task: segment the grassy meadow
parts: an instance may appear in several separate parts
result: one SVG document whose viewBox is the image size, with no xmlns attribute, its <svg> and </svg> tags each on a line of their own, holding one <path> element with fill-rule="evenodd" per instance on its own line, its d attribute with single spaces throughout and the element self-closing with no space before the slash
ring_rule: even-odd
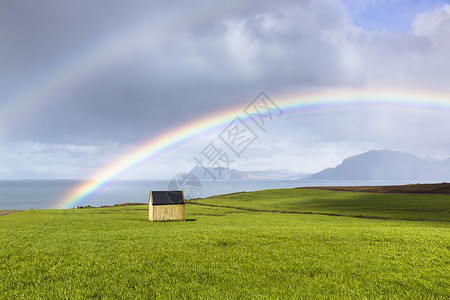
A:
<svg viewBox="0 0 450 300">
<path fill-rule="evenodd" d="M 341 192 L 312 189 L 284 189 L 280 190 L 274 189 L 247 193 L 241 193 L 207 198 L 197 202 L 209 204 L 265 210 L 275 210 L 319 213 L 344 215 L 351 216 L 359 216 L 414 220 L 427 220 L 450 221 L 450 195 L 396 194 Z"/>
<path fill-rule="evenodd" d="M 358 215 L 370 214 L 411 219 L 435 219 L 441 221 L 408 221 L 246 211 L 230 208 L 200 206 L 187 204 L 187 222 L 148 222 L 148 206 L 131 206 L 74 210 L 30 210 L 0 217 L 0 299 L 83 299 L 87 298 L 122 299 L 386 299 L 450 299 L 450 226 L 448 214 L 449 196 L 438 197 L 422 195 L 420 199 L 411 198 L 411 205 L 407 205 L 407 199 L 394 195 L 378 195 L 378 206 L 371 202 L 372 194 L 360 195 L 359 201 L 350 193 L 336 192 L 320 195 L 308 190 L 279 190 L 257 192 L 200 200 L 204 203 L 262 209 L 333 212 Z"/>
</svg>

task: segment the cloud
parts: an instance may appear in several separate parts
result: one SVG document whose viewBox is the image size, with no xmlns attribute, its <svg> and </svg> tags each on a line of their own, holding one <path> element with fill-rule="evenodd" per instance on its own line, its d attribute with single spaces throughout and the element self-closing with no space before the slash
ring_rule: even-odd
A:
<svg viewBox="0 0 450 300">
<path fill-rule="evenodd" d="M 2 158 L 0 161 L 1 168 L 0 173 L 0 179 L 64 179 L 85 178 L 90 176 L 100 166 L 117 159 L 117 153 L 122 153 L 129 149 L 117 144 L 102 145 L 102 147 L 96 147 L 88 145 L 74 144 L 48 144 L 36 142 L 27 142 L 26 141 L 3 146 L 0 152 Z"/>
<path fill-rule="evenodd" d="M 182 4 L 139 1 L 113 5 L 103 1 L 85 3 L 73 1 L 59 4 L 52 1 L 1 2 L 0 7 L 0 39 L 4 42 L 0 48 L 0 105 L 4 105 L 34 82 L 64 65 L 99 49 L 104 49 L 104 61 L 61 92 L 49 96 L 48 105 L 36 105 L 34 110 L 9 127 L 2 144 L 2 153 L 11 159 L 0 164 L 4 176 L 49 177 L 80 178 L 132 148 L 171 129 L 196 120 L 212 113 L 249 102 L 263 89 L 275 100 L 281 95 L 341 87 L 392 87 L 404 89 L 421 89 L 449 92 L 448 81 L 450 77 L 449 5 L 440 5 L 426 11 L 420 5 L 408 12 L 408 30 L 396 30 L 395 15 L 400 10 L 386 10 L 387 1 L 353 4 L 349 1 L 320 0 L 316 1 L 280 1 L 275 4 L 267 1 L 229 2 L 221 4 L 198 1 Z M 347 155 L 373 147 L 386 148 L 446 156 L 449 144 L 438 136 L 448 125 L 445 113 L 414 111 L 400 112 L 390 109 L 366 109 L 343 109 L 320 111 L 289 116 L 261 141 L 241 164 L 247 169 L 260 166 L 268 157 L 273 165 L 287 164 L 312 170 L 314 164 L 322 167 Z M 207 136 L 181 149 L 141 167 L 139 176 L 154 176 L 145 171 L 145 166 L 159 174 L 191 165 L 193 157 L 211 137 Z M 357 21 L 374 8 L 387 14 L 392 22 L 382 26 L 379 18 L 368 28 Z M 286 138 L 277 145 L 270 142 L 281 135 Z M 406 5 L 401 1 L 395 1 L 396 8 Z M 116 41 L 115 47 L 105 47 L 112 41 Z"/>
</svg>

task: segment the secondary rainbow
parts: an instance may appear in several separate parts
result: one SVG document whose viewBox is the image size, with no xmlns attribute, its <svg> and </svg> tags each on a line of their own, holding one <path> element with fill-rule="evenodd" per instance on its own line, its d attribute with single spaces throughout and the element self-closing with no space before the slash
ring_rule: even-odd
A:
<svg viewBox="0 0 450 300">
<path fill-rule="evenodd" d="M 230 3 L 214 3 L 214 5 L 205 5 L 202 9 L 198 9 L 157 19 L 147 18 L 137 22 L 131 26 L 110 34 L 82 49 L 78 49 L 75 55 L 46 68 L 33 80 L 23 83 L 23 87 L 1 101 L 0 110 L 0 138 L 11 131 L 15 124 L 35 113 L 44 110 L 52 103 L 56 101 L 66 101 L 71 98 L 66 96 L 79 84 L 93 77 L 97 73 L 112 65 L 119 64 L 122 60 L 131 58 L 138 53 L 146 53 L 151 49 L 163 44 L 168 40 L 172 39 L 175 34 L 184 30 L 190 26 L 213 20 L 226 12 L 242 11 L 257 4 L 238 1 Z"/>
<path fill-rule="evenodd" d="M 85 181 L 72 189 L 54 208 L 69 208 L 75 206 L 99 189 L 133 167 L 154 157 L 161 152 L 170 150 L 178 145 L 206 132 L 213 130 L 220 126 L 226 125 L 238 116 L 246 118 L 243 112 L 245 106 L 238 106 L 225 111 L 213 114 L 166 132 L 157 137 L 150 139 L 133 150 L 123 154 L 119 159 L 104 167 L 90 177 L 93 178 Z M 314 109 L 326 109 L 332 107 L 350 105 L 384 105 L 404 107 L 418 107 L 422 109 L 446 110 L 450 112 L 450 94 L 423 91 L 401 90 L 357 89 L 341 89 L 337 90 L 316 91 L 281 97 L 273 96 L 274 102 L 286 113 Z"/>
</svg>

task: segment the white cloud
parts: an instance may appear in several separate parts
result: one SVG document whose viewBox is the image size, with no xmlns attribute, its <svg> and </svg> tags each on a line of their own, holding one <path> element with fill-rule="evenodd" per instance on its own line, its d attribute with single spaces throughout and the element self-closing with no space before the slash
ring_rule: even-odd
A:
<svg viewBox="0 0 450 300">
<path fill-rule="evenodd" d="M 442 7 L 437 8 L 430 12 L 419 13 L 416 18 L 412 24 L 412 30 L 414 34 L 426 36 L 432 38 L 436 42 L 442 42 L 439 38 L 441 34 L 448 33 L 449 28 L 450 16 L 450 4 L 446 4 Z M 443 41 L 448 40 L 447 38 Z"/>
</svg>

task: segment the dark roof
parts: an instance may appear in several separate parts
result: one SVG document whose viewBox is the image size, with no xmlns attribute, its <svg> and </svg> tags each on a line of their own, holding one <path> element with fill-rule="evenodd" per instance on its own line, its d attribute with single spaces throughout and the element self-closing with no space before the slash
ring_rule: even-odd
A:
<svg viewBox="0 0 450 300">
<path fill-rule="evenodd" d="M 151 196 L 152 194 L 153 202 L 152 200 L 153 205 L 168 205 L 185 204 L 184 200 L 183 193 L 182 191 L 151 191 Z"/>
</svg>

